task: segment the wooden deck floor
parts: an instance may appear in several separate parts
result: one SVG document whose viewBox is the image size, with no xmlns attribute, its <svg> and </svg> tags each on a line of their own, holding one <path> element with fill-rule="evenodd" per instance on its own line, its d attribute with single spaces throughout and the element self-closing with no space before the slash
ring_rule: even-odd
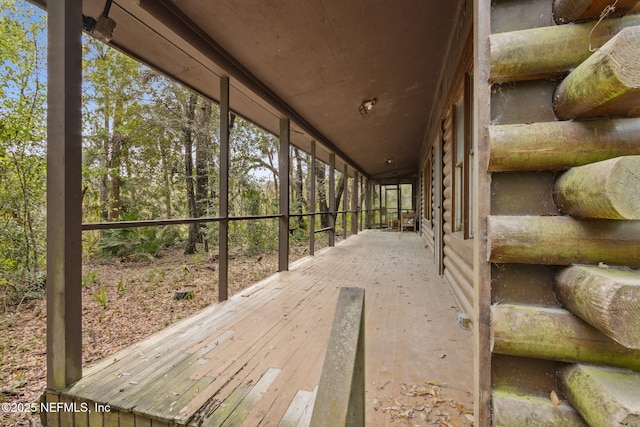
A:
<svg viewBox="0 0 640 427">
<path fill-rule="evenodd" d="M 437 274 L 422 239 L 411 232 L 367 231 L 350 238 L 333 248 L 294 264 L 288 272 L 276 274 L 223 303 L 214 305 L 191 317 L 183 320 L 85 370 L 83 378 L 59 396 L 50 394 L 47 399 L 87 404 L 92 413 L 58 414 L 49 419 L 50 424 L 69 425 L 64 417 L 74 417 L 77 425 L 161 426 L 168 425 L 249 426 L 306 426 L 309 422 L 340 286 L 365 287 L 365 334 L 367 426 L 427 425 L 428 418 L 448 410 L 454 425 L 472 425 L 460 409 L 472 407 L 472 334 L 458 327 L 453 300 L 445 283 Z M 434 407 L 430 414 L 417 399 L 429 397 Z"/>
</svg>

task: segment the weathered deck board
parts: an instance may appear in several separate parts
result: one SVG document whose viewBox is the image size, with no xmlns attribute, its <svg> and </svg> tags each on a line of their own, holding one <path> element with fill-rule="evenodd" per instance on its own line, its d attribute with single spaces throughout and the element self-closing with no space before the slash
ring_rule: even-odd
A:
<svg viewBox="0 0 640 427">
<path fill-rule="evenodd" d="M 113 412 L 100 414 L 101 425 L 108 426 L 113 417 L 140 425 L 188 424 L 202 421 L 204 425 L 308 425 L 320 376 L 339 289 L 346 286 L 366 288 L 365 334 L 367 425 L 389 425 L 389 414 L 374 408 L 374 399 L 383 402 L 401 398 L 400 385 L 420 384 L 429 381 L 448 384 L 442 393 L 471 408 L 472 370 L 472 333 L 458 328 L 452 295 L 444 280 L 438 277 L 424 242 L 417 234 L 379 231 L 367 231 L 291 266 L 290 271 L 274 275 L 224 303 L 212 306 L 110 357 L 86 370 L 84 378 L 62 393 L 61 398 L 110 404 Z M 98 420 L 95 413 L 89 417 L 89 425 Z"/>
</svg>

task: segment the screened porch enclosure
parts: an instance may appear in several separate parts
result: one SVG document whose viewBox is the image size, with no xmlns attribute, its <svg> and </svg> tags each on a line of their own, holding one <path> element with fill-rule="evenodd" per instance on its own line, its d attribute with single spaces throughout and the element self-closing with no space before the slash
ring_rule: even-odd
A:
<svg viewBox="0 0 640 427">
<path fill-rule="evenodd" d="M 369 223 L 372 228 L 383 228 L 400 229 L 400 225 L 403 215 L 412 214 L 415 219 L 416 209 L 419 204 L 416 198 L 417 196 L 415 190 L 416 182 L 405 182 L 399 183 L 384 183 L 380 182 L 376 183 L 372 186 L 372 202 L 373 209 L 370 210 L 368 216 Z M 412 230 L 418 231 L 418 223 Z"/>
<path fill-rule="evenodd" d="M 457 323 L 457 310 L 444 280 L 438 275 L 422 236 L 416 233 L 390 233 L 370 228 L 419 231 L 418 153 L 425 131 L 424 115 L 435 89 L 420 88 L 426 73 L 438 73 L 430 61 L 421 61 L 416 69 L 408 65 L 401 75 L 387 65 L 407 60 L 397 47 L 421 50 L 428 31 L 451 31 L 450 24 L 459 7 L 438 7 L 443 20 L 436 29 L 422 24 L 431 11 L 419 7 L 414 18 L 412 4 L 376 5 L 374 18 L 352 21 L 368 32 L 377 21 L 392 14 L 391 25 L 375 30 L 383 33 L 380 46 L 389 57 L 380 73 L 380 95 L 363 98 L 361 80 L 341 75 L 349 70 L 360 74 L 374 68 L 368 55 L 357 54 L 353 66 L 328 66 L 320 81 L 331 88 L 318 103 L 312 95 L 316 81 L 300 86 L 299 67 L 288 66 L 286 77 L 277 71 L 283 60 L 306 59 L 296 48 L 279 58 L 264 57 L 270 68 L 250 63 L 264 51 L 250 43 L 237 45 L 200 17 L 214 13 L 200 3 L 146 0 L 114 2 L 109 17 L 119 24 L 105 40 L 112 46 L 148 64 L 219 105 L 218 202 L 216 215 L 134 221 L 82 222 L 81 25 L 83 17 L 97 16 L 104 2 L 96 0 L 56 2 L 34 1 L 49 9 L 48 215 L 47 354 L 47 402 L 98 404 L 111 410 L 82 414 L 67 412 L 43 414 L 47 425 L 259 425 L 306 425 L 314 400 L 338 287 L 360 287 L 366 289 L 366 384 L 367 418 L 375 425 L 385 425 L 414 406 L 404 398 L 432 396 L 433 413 L 416 414 L 426 422 L 430 415 L 468 426 L 471 403 L 472 335 Z M 91 367 L 82 367 L 82 337 L 81 276 L 83 231 L 214 223 L 218 256 L 218 303 Z M 237 115 L 277 137 L 277 171 L 279 179 L 276 213 L 240 215 L 230 207 L 231 129 Z M 278 273 L 239 294 L 229 294 L 230 230 L 233 224 L 259 221 L 277 222 Z M 315 21 L 331 22 L 340 39 L 356 45 L 342 46 L 329 34 L 324 40 L 313 31 L 306 35 L 308 41 L 326 43 L 306 58 L 326 58 L 325 48 L 346 49 L 330 58 L 350 57 L 358 42 L 341 18 L 361 15 L 337 2 L 326 9 L 291 2 L 286 6 Z M 235 9 L 220 3 L 214 15 L 244 22 L 252 17 L 296 20 L 280 8 L 255 10 Z M 299 204 L 291 184 L 294 158 L 298 166 L 302 155 L 309 162 L 310 206 Z M 292 233 L 306 233 L 310 257 L 290 266 L 289 251 Z M 326 169 L 327 206 L 319 207 L 316 169 L 321 163 Z M 326 233 L 329 249 L 315 254 L 317 233 Z M 409 45 L 394 36 L 400 27 L 411 33 Z M 297 36 L 278 24 L 273 27 L 293 41 Z M 444 43 L 435 43 L 433 48 L 444 55 Z M 240 37 L 252 37 L 251 31 L 241 31 Z"/>
</svg>

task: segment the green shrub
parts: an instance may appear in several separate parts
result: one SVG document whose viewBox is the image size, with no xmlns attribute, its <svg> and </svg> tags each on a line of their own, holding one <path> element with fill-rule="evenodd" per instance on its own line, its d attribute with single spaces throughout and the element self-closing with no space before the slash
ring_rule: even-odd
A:
<svg viewBox="0 0 640 427">
<path fill-rule="evenodd" d="M 161 249 L 175 244 L 179 237 L 179 233 L 170 227 L 140 227 L 138 228 L 133 228 L 106 230 L 104 234 L 98 243 L 97 247 L 104 256 L 117 257 L 152 258 L 156 257 Z"/>
</svg>

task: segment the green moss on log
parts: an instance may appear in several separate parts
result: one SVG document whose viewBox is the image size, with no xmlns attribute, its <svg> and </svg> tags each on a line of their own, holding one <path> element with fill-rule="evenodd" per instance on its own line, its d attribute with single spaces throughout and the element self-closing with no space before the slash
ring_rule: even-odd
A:
<svg viewBox="0 0 640 427">
<path fill-rule="evenodd" d="M 637 100 L 640 96 L 640 25 L 623 29 L 568 75 L 557 88 L 554 97 L 554 107 L 557 117 L 563 120 L 589 118 L 610 115 L 634 117 L 640 115 L 640 104 Z"/>
<path fill-rule="evenodd" d="M 626 156 L 607 160 L 571 169 L 559 177 L 554 186 L 554 198 L 561 211 L 572 216 L 586 218 L 636 220 L 640 220 L 640 156 Z"/>
<path fill-rule="evenodd" d="M 610 0 L 554 0 L 553 5 L 553 15 L 556 23 L 561 24 L 588 19 L 595 19 L 599 18 L 605 9 L 609 7 L 611 12 L 606 16 L 611 17 L 623 14 L 632 9 L 638 2 L 638 0 L 618 0 L 614 3 Z M 610 8 L 613 3 L 616 7 Z"/>
<path fill-rule="evenodd" d="M 555 76 L 565 73 L 573 69 L 592 55 L 590 48 L 599 48 L 624 28 L 640 24 L 640 16 L 631 15 L 620 19 L 606 19 L 594 27 L 593 23 L 559 26 L 552 26 L 509 32 L 493 34 L 489 37 L 490 49 L 490 81 L 495 82 L 502 82 L 534 79 Z"/>
<path fill-rule="evenodd" d="M 579 362 L 608 365 L 632 369 L 640 370 L 640 351 L 624 347 L 564 309 L 511 304 L 499 304 L 491 306 L 491 342 L 492 352 L 509 355 L 572 362 Z"/>
<path fill-rule="evenodd" d="M 556 295 L 567 309 L 622 345 L 629 348 L 640 349 L 640 271 L 609 268 L 605 269 L 591 266 L 573 266 L 560 271 L 556 277 Z"/>
<path fill-rule="evenodd" d="M 591 426 L 640 426 L 640 373 L 629 370 L 623 370 L 606 367 L 598 367 L 586 365 L 571 365 L 560 370 L 561 384 L 565 395 L 574 407 Z"/>
<path fill-rule="evenodd" d="M 586 427 L 587 425 L 578 413 L 564 400 L 560 405 L 556 405 L 547 397 L 537 396 L 519 393 L 515 389 L 500 387 L 492 390 L 493 420 L 495 426 L 512 427 L 532 426 L 541 427 L 556 427 L 561 425 L 565 427 Z"/>
<path fill-rule="evenodd" d="M 560 265 L 581 264 L 597 264 L 601 262 L 612 265 L 619 265 L 631 267 L 640 267 L 640 221 L 580 220 L 565 216 L 494 216 L 488 217 L 488 229 L 489 261 L 497 263 L 514 263 Z"/>
<path fill-rule="evenodd" d="M 601 120 L 593 120 L 581 122 L 569 121 L 522 124 L 498 125 L 489 127 L 490 153 L 489 170 L 493 172 L 524 170 L 528 171 L 551 170 L 565 170 L 571 167 L 584 165 L 621 156 L 640 155 L 640 118 L 629 118 L 627 119 Z"/>
</svg>

